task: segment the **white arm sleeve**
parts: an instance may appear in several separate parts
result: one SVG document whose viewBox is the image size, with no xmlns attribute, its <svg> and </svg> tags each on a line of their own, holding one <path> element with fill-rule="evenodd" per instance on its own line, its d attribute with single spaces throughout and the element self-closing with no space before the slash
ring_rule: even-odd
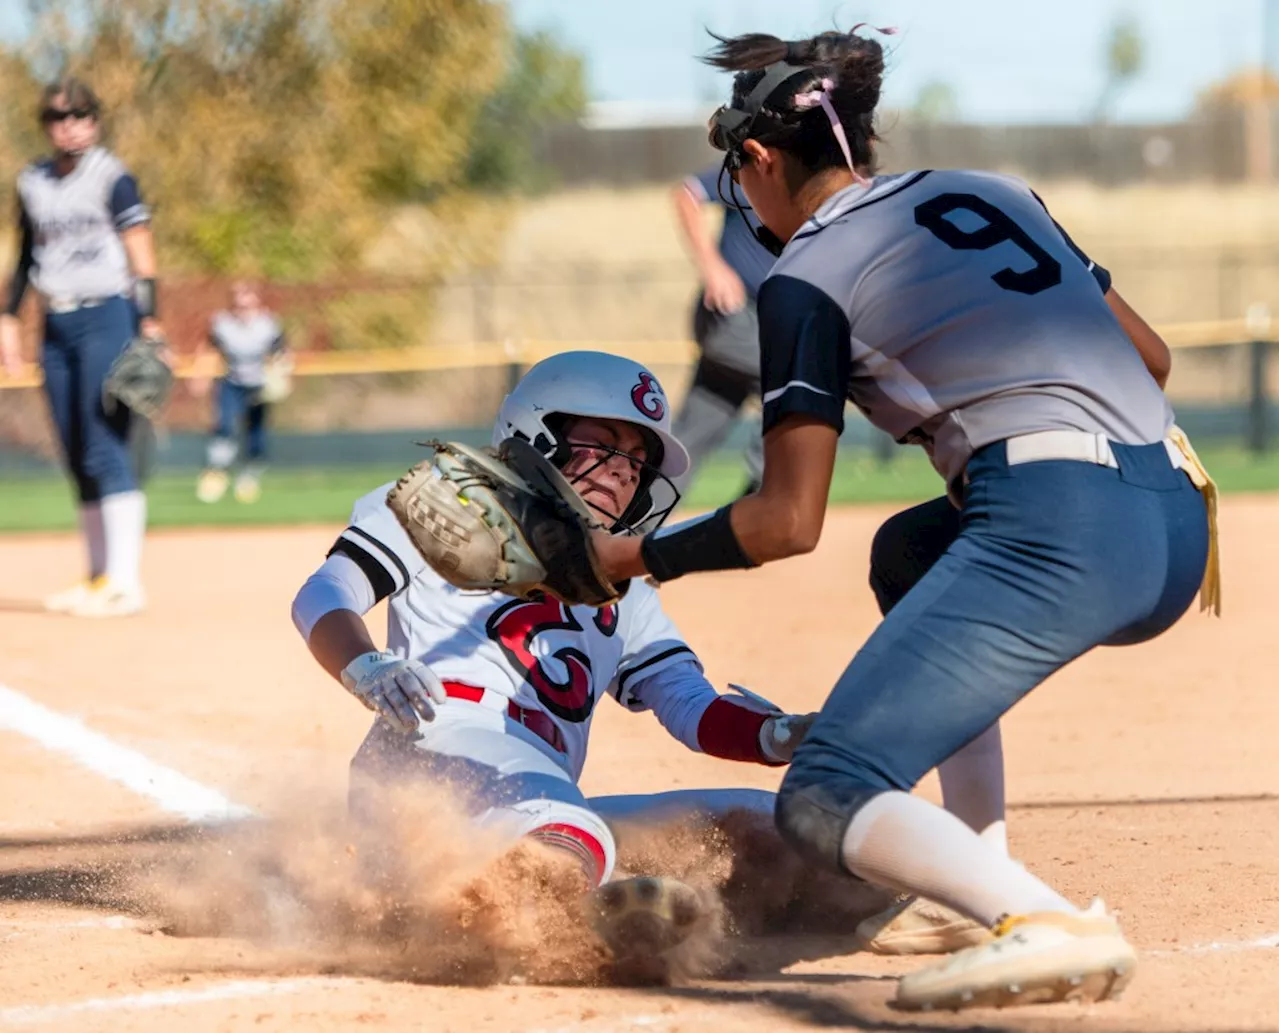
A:
<svg viewBox="0 0 1280 1033">
<path fill-rule="evenodd" d="M 316 623 L 327 613 L 344 608 L 363 616 L 380 600 L 406 588 L 412 578 L 426 566 L 384 502 L 391 484 L 386 484 L 365 495 L 355 503 L 349 524 L 340 535 L 321 567 L 309 578 L 296 595 L 291 609 L 294 626 L 308 643 Z"/>
<path fill-rule="evenodd" d="M 698 742 L 698 726 L 705 711 L 718 697 L 718 693 L 706 678 L 696 660 L 684 659 L 634 681 L 630 689 L 631 703 L 630 709 L 647 709 L 653 712 L 662 726 L 676 739 L 695 752 L 702 752 Z"/>
<path fill-rule="evenodd" d="M 378 602 L 372 584 L 359 565 L 348 556 L 335 552 L 308 578 L 295 597 L 292 606 L 292 622 L 307 643 L 315 626 L 325 614 L 338 609 L 349 610 L 363 616 Z"/>
</svg>

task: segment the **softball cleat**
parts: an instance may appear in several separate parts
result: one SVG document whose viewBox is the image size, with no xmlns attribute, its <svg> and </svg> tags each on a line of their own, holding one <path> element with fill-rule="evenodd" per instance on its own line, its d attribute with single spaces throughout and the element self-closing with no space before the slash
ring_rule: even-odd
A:
<svg viewBox="0 0 1280 1033">
<path fill-rule="evenodd" d="M 102 574 L 97 577 L 84 581 L 46 597 L 43 604 L 45 609 L 50 612 L 61 613 L 69 613 L 84 604 L 85 600 L 106 580 Z"/>
<path fill-rule="evenodd" d="M 1071 1000 L 1089 1002 L 1118 997 L 1134 975 L 1137 953 L 1124 937 L 1115 919 L 1107 914 L 1101 901 L 1097 901 L 1083 913 L 1043 912 L 1001 919 L 986 943 L 961 950 L 942 963 L 906 975 L 899 981 L 895 1005 L 906 1010 L 958 1009 L 1047 1003 Z"/>
<path fill-rule="evenodd" d="M 146 598 L 143 589 L 139 586 L 128 587 L 117 585 L 104 577 L 96 581 L 92 590 L 81 600 L 67 612 L 73 616 L 88 618 L 108 618 L 128 616 L 142 612 L 146 607 Z"/>
<path fill-rule="evenodd" d="M 207 504 L 217 503 L 225 494 L 229 483 L 229 477 L 225 470 L 210 469 L 203 472 L 198 480 L 196 492 L 198 500 Z"/>
<path fill-rule="evenodd" d="M 979 923 L 945 906 L 922 898 L 909 896 L 901 899 L 887 909 L 858 923 L 855 933 L 858 944 L 863 950 L 884 955 L 906 955 L 947 954 L 983 943 L 991 938 L 991 931 Z"/>
<path fill-rule="evenodd" d="M 608 947 L 617 961 L 652 959 L 684 942 L 696 927 L 706 911 L 696 891 L 684 883 L 670 877 L 633 877 L 605 883 L 587 897 L 588 919 L 592 928 Z"/>
</svg>

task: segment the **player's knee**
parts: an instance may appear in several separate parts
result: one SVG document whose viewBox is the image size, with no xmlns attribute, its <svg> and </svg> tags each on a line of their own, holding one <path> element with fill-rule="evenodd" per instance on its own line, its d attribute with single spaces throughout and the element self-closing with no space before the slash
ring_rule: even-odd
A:
<svg viewBox="0 0 1280 1033">
<path fill-rule="evenodd" d="M 586 807 L 562 801 L 534 800 L 515 804 L 513 810 L 522 811 L 531 819 L 525 835 L 530 839 L 542 845 L 567 854 L 576 860 L 593 886 L 601 885 L 611 877 L 616 861 L 616 845 L 611 830 L 602 818 Z"/>
<path fill-rule="evenodd" d="M 788 773 L 779 789 L 775 806 L 775 823 L 780 835 L 802 858 L 822 869 L 845 871 L 843 844 L 846 832 L 855 814 L 872 798 L 886 791 L 884 786 L 871 784 L 854 777 L 834 779 L 828 777 L 809 779 Z"/>
<path fill-rule="evenodd" d="M 916 579 L 911 576 L 915 572 L 909 569 L 910 543 L 902 513 L 888 519 L 877 531 L 873 538 L 870 553 L 869 583 L 882 614 L 887 614 L 905 595 Z"/>
<path fill-rule="evenodd" d="M 943 497 L 896 514 L 884 522 L 873 537 L 870 553 L 869 582 L 882 614 L 887 614 L 928 572 L 959 534 L 959 513 Z"/>
</svg>

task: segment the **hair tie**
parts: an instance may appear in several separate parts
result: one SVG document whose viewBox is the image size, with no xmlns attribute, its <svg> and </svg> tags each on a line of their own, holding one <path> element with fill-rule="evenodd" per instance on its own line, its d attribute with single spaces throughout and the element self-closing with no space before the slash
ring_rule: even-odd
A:
<svg viewBox="0 0 1280 1033">
<path fill-rule="evenodd" d="M 869 27 L 874 31 L 883 35 L 892 35 L 897 34 L 899 30 L 895 27 L 875 27 L 866 22 L 861 22 L 854 25 L 849 31 L 849 36 L 855 34 L 859 28 L 865 27 Z"/>
<path fill-rule="evenodd" d="M 833 132 L 855 182 L 866 185 L 869 181 L 858 172 L 853 162 L 846 132 L 830 99 L 830 94 L 835 85 L 832 79 L 824 77 L 819 83 L 819 89 L 798 93 L 794 97 L 794 107 L 799 110 L 807 110 L 820 105 L 828 117 Z"/>
<path fill-rule="evenodd" d="M 808 45 L 808 41 L 787 41 L 783 60 L 789 64 L 804 64 L 808 59 L 808 55 L 804 48 Z"/>
</svg>

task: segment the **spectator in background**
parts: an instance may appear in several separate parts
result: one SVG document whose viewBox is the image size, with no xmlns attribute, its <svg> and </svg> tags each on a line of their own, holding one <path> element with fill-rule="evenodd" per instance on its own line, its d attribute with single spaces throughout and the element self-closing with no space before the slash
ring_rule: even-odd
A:
<svg viewBox="0 0 1280 1033">
<path fill-rule="evenodd" d="M 44 89 L 38 113 L 53 153 L 24 167 L 17 179 L 17 221 L 21 244 L 0 324 L 0 363 L 11 377 L 21 372 L 18 313 L 28 285 L 34 287 L 44 306 L 41 357 L 44 388 L 79 502 L 80 522 L 87 546 L 88 569 L 85 581 L 49 597 L 44 603 L 49 610 L 93 617 L 125 616 L 146 607 L 139 570 L 146 523 L 146 499 L 139 486 L 129 442 L 134 416 L 125 406 L 103 407 L 103 383 L 111 366 L 139 331 L 149 338 L 164 336 L 156 317 L 155 260 L 149 213 L 133 176 L 115 155 L 100 145 L 100 102 L 88 84 L 66 77 Z"/>
<path fill-rule="evenodd" d="M 235 481 L 234 498 L 241 503 L 253 503 L 260 497 L 260 483 L 267 452 L 267 422 L 270 406 L 285 393 L 281 386 L 287 376 L 288 355 L 282 327 L 276 316 L 264 306 L 258 286 L 241 280 L 230 285 L 230 308 L 212 316 L 207 339 L 196 347 L 195 362 L 205 362 L 211 350 L 218 353 L 226 369 L 217 383 L 214 427 L 207 451 L 207 465 L 197 483 L 197 497 L 206 504 L 220 501 L 230 484 L 230 470 L 240 450 L 241 436 L 245 438 L 244 462 Z M 199 398 L 209 393 L 209 379 L 193 381 L 192 391 Z"/>
<path fill-rule="evenodd" d="M 678 220 L 699 272 L 702 288 L 693 315 L 693 337 L 701 349 L 692 385 L 673 424 L 673 434 L 684 443 L 691 457 L 690 469 L 678 480 L 677 487 L 684 492 L 702 460 L 725 440 L 745 401 L 759 393 L 759 353 L 756 293 L 776 259 L 758 243 L 746 218 L 759 225 L 751 210 L 744 216 L 724 201 L 719 191 L 720 164 L 683 182 L 672 193 Z M 748 492 L 757 488 L 763 463 L 761 436 L 756 433 L 747 451 Z M 702 211 L 707 204 L 723 210 L 723 225 L 717 242 L 708 230 Z"/>
</svg>

